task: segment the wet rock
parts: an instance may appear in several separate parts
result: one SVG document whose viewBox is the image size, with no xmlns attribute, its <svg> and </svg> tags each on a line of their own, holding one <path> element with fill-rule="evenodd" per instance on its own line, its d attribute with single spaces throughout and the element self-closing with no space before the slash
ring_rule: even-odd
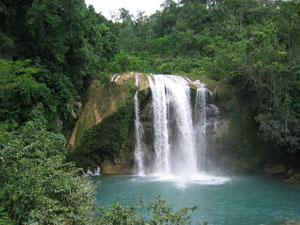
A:
<svg viewBox="0 0 300 225">
<path fill-rule="evenodd" d="M 61 128 L 62 128 L 63 124 L 63 122 L 61 120 L 57 119 L 56 121 L 56 125 Z"/>
<path fill-rule="evenodd" d="M 286 168 L 283 164 L 279 164 L 275 165 L 267 165 L 264 170 L 265 173 L 272 175 L 280 175 L 285 173 L 287 169 Z"/>
<path fill-rule="evenodd" d="M 288 175 L 290 177 L 294 175 L 294 170 L 290 169 L 289 169 L 287 173 L 287 177 Z"/>
<path fill-rule="evenodd" d="M 77 115 L 74 111 L 73 109 L 71 112 L 71 117 L 72 115 L 73 119 L 77 119 Z"/>
<path fill-rule="evenodd" d="M 81 109 L 82 107 L 82 103 L 80 102 L 75 102 L 74 104 L 76 108 Z"/>
<path fill-rule="evenodd" d="M 110 160 L 105 160 L 101 163 L 102 173 L 102 174 L 107 175 L 123 175 L 132 174 L 132 166 L 129 166 L 125 159 L 119 158 L 120 159 L 116 159 L 114 162 Z"/>
<path fill-rule="evenodd" d="M 76 95 L 75 98 L 75 100 L 80 101 L 81 100 L 81 96 L 80 95 Z"/>
<path fill-rule="evenodd" d="M 226 119 L 222 119 L 222 121 L 221 119 L 217 125 L 218 127 L 218 131 L 216 135 L 216 138 L 221 139 L 223 139 L 225 135 L 228 130 L 229 126 L 229 121 Z"/>
<path fill-rule="evenodd" d="M 300 185 L 300 172 L 297 172 L 293 171 L 293 174 L 283 181 L 287 182 L 285 183 Z"/>
</svg>

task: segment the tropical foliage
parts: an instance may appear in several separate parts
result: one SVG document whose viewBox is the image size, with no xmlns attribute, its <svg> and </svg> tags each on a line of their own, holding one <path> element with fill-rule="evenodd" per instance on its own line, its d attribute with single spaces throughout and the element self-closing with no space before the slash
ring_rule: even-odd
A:
<svg viewBox="0 0 300 225">
<path fill-rule="evenodd" d="M 92 79 L 98 79 L 104 82 L 108 82 L 110 73 L 121 73 L 127 71 L 188 74 L 193 77 L 218 82 L 230 90 L 225 102 L 222 106 L 230 121 L 229 131 L 226 138 L 227 144 L 239 154 L 242 159 L 256 165 L 272 161 L 284 163 L 299 168 L 300 149 L 300 2 L 281 0 L 252 0 L 248 1 L 232 0 L 165 0 L 161 10 L 148 17 L 141 11 L 134 17 L 127 9 L 121 9 L 110 22 L 90 6 L 86 6 L 83 0 L 32 0 L 22 1 L 0 0 L 0 186 L 0 224 L 92 224 L 93 196 L 93 187 L 90 182 L 79 175 L 80 171 L 66 160 L 65 139 L 60 132 L 73 126 L 76 116 L 74 110 L 77 96 L 83 94 Z M 115 204 L 110 210 L 101 209 L 100 224 L 133 223 L 155 224 L 174 223 L 183 224 L 190 221 L 186 214 L 190 210 L 184 209 L 175 214 L 159 200 L 148 207 L 154 217 L 148 221 L 134 215 L 135 209 L 127 209 Z M 107 127 L 99 126 L 91 129 L 105 135 L 106 127 L 113 137 L 115 133 L 110 121 L 117 121 L 116 127 L 126 128 L 130 119 L 121 110 L 107 119 Z M 101 154 L 112 156 L 117 153 L 119 146 L 113 146 L 106 148 L 108 140 L 104 138 L 102 144 L 96 143 Z M 127 135 L 127 130 L 121 129 L 121 139 Z M 87 132 L 86 139 L 93 138 L 92 132 Z M 125 220 L 119 221 L 116 215 L 122 216 Z M 95 147 L 91 141 L 90 147 Z"/>
<path fill-rule="evenodd" d="M 46 120 L 43 116 L 43 108 L 40 103 L 29 115 L 30 119 L 22 126 L 18 130 L 7 133 L 5 138 L 1 134 L 1 142 L 0 153 L 1 157 L 0 166 L 0 176 L 1 180 L 0 189 L 0 208 L 2 213 L 1 220 L 15 224 L 88 224 L 92 217 L 92 211 L 94 200 L 94 188 L 91 182 L 81 176 L 78 176 L 79 170 L 71 163 L 66 162 L 65 157 L 65 139 L 62 135 L 53 133 L 46 130 Z"/>
</svg>

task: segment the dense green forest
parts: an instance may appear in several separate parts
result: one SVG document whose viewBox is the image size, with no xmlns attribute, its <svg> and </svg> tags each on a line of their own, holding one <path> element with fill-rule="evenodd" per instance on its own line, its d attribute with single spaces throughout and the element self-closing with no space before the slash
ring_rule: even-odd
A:
<svg viewBox="0 0 300 225">
<path fill-rule="evenodd" d="M 252 166 L 273 162 L 280 162 L 295 168 L 299 167 L 300 151 L 300 1 L 266 0 L 182 0 L 178 2 L 167 0 L 163 3 L 161 10 L 148 17 L 142 12 L 132 16 L 127 9 L 121 9 L 111 22 L 81 0 L 30 0 L 22 1 L 0 0 L 0 186 L 0 224 L 87 224 L 92 223 L 93 196 L 94 188 L 90 181 L 78 175 L 81 171 L 66 159 L 66 141 L 68 130 L 72 129 L 77 117 L 75 110 L 76 98 L 83 95 L 91 80 L 98 79 L 104 83 L 109 81 L 111 74 L 129 71 L 169 74 L 180 74 L 210 82 L 217 82 L 227 88 L 226 103 L 222 106 L 231 121 L 226 141 L 228 146 Z M 132 211 L 124 212 L 121 206 L 115 206 L 114 213 L 124 213 L 133 221 Z M 103 217 L 99 224 L 104 224 L 114 216 L 106 212 L 107 217 Z M 164 206 L 154 205 L 155 210 Z M 173 219 L 181 219 L 175 215 Z"/>
</svg>

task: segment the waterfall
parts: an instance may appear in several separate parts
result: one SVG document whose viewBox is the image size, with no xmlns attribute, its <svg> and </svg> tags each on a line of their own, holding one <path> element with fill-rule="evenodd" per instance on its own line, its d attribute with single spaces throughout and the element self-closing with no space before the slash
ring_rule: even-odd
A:
<svg viewBox="0 0 300 225">
<path fill-rule="evenodd" d="M 196 155 L 194 133 L 192 117 L 192 110 L 190 98 L 190 83 L 184 78 L 179 76 L 163 75 L 148 76 L 149 83 L 152 93 L 153 123 L 154 129 L 154 140 L 155 158 L 153 172 L 160 174 L 192 174 L 197 172 L 197 159 Z"/>
<path fill-rule="evenodd" d="M 109 81 L 113 82 L 117 82 L 118 80 L 121 76 L 122 75 L 114 74 L 111 78 L 111 80 Z"/>
<path fill-rule="evenodd" d="M 199 166 L 200 170 L 205 170 L 206 166 L 206 136 L 207 132 L 206 131 L 208 123 L 207 122 L 207 117 L 206 96 L 207 90 L 205 87 L 204 83 L 203 83 L 199 81 L 196 81 L 193 83 L 197 85 L 197 89 L 195 107 L 195 120 L 194 125 L 196 141 L 196 145 L 199 146 L 198 150 L 198 154 Z"/>
<path fill-rule="evenodd" d="M 205 180 L 210 182 L 213 178 L 204 174 L 207 164 L 206 159 L 207 147 L 207 136 L 211 137 L 216 134 L 218 127 L 218 108 L 214 105 L 207 101 L 212 94 L 201 81 L 192 81 L 184 77 L 172 75 L 148 75 L 148 80 L 151 91 L 151 105 L 146 112 L 151 114 L 145 119 L 145 115 L 141 121 L 137 90 L 134 97 L 135 109 L 135 151 L 136 175 L 152 175 L 165 178 L 175 177 L 186 180 Z M 195 91 L 193 101 L 192 98 L 191 85 Z M 143 123 L 147 124 L 147 130 L 143 130 Z M 138 76 L 136 76 L 136 86 L 138 86 Z M 149 130 L 149 123 L 153 125 Z M 148 141 L 143 142 L 144 139 Z"/>
<path fill-rule="evenodd" d="M 155 155 L 154 168 L 154 172 L 159 173 L 170 173 L 171 170 L 170 165 L 170 156 L 169 151 L 170 153 L 169 138 L 168 126 L 167 109 L 167 103 L 168 105 L 167 99 L 164 82 L 161 82 L 160 77 L 155 76 L 158 80 L 155 79 L 155 84 L 152 78 L 154 77 L 149 76 L 148 79 L 149 83 L 152 93 L 152 100 L 153 98 L 152 105 L 153 109 L 154 143 Z"/>
<path fill-rule="evenodd" d="M 93 167 L 89 166 L 86 168 L 86 172 L 85 170 L 82 171 L 85 176 L 100 176 L 100 170 L 101 170 L 99 166 L 95 168 L 94 167 L 94 171 L 93 173 L 92 168 Z"/>
<path fill-rule="evenodd" d="M 135 114 L 135 118 L 134 122 L 135 126 L 135 150 L 134 155 L 135 153 L 135 159 L 137 166 L 136 170 L 138 175 L 144 175 L 143 155 L 143 152 L 141 146 L 142 141 L 143 129 L 142 125 L 140 121 L 139 109 L 138 94 L 138 89 L 135 93 L 134 98 Z M 138 88 L 139 86 L 139 77 L 137 74 L 135 77 L 135 80 L 136 78 L 135 84 Z"/>
</svg>

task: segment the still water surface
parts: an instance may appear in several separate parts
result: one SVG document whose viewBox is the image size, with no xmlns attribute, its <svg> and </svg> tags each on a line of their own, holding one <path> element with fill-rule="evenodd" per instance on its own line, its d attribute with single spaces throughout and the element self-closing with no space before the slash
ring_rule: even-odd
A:
<svg viewBox="0 0 300 225">
<path fill-rule="evenodd" d="M 173 178 L 142 177 L 130 176 L 104 176 L 94 177 L 93 180 L 100 183 L 97 190 L 97 204 L 108 207 L 113 203 L 118 202 L 126 206 L 132 204 L 136 205 L 139 203 L 138 196 L 141 196 L 146 203 L 150 203 L 160 193 L 163 199 L 167 200 L 167 203 L 177 209 L 187 206 L 198 206 L 197 211 L 193 213 L 193 224 L 200 224 L 200 222 L 207 221 L 212 225 L 217 225 L 221 224 L 228 225 L 269 225 L 282 224 L 282 220 L 288 219 L 300 221 L 300 187 L 283 184 L 278 181 L 264 177 L 259 177 L 251 175 L 238 176 L 234 175 L 225 176 L 220 175 L 218 176 L 205 176 L 193 181 L 189 181 Z"/>
</svg>

